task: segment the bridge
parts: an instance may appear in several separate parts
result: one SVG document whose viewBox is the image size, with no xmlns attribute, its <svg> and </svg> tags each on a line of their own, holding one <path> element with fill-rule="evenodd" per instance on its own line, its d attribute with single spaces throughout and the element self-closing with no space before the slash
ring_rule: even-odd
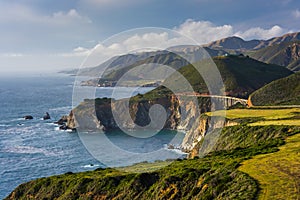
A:
<svg viewBox="0 0 300 200">
<path fill-rule="evenodd" d="M 199 97 L 210 98 L 215 99 L 215 103 L 219 103 L 225 107 L 227 109 L 236 104 L 239 103 L 243 105 L 248 106 L 248 101 L 247 99 L 243 99 L 235 97 L 226 96 L 216 95 L 203 94 L 197 93 L 180 93 L 175 95 L 180 96 L 184 96 Z"/>
</svg>

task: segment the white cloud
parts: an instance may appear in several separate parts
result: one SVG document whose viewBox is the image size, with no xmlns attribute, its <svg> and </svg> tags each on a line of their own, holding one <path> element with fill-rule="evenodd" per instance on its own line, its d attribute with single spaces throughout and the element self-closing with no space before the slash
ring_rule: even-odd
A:
<svg viewBox="0 0 300 200">
<path fill-rule="evenodd" d="M 194 21 L 190 19 L 181 24 L 178 28 L 175 28 L 175 30 L 182 34 L 192 38 L 196 40 L 198 43 L 203 44 L 216 40 L 224 38 L 233 35 L 233 28 L 231 25 L 227 25 L 217 26 L 212 23 L 208 21 Z"/>
<path fill-rule="evenodd" d="M 71 21 L 75 21 L 79 20 L 83 22 L 91 23 L 91 21 L 88 17 L 84 17 L 79 14 L 76 9 L 72 9 L 66 12 L 61 11 L 53 13 L 53 15 L 49 17 L 46 17 L 46 19 L 49 18 L 47 19 L 51 21 L 54 20 L 56 22 L 60 22 L 64 21 L 66 22 Z"/>
<path fill-rule="evenodd" d="M 251 28 L 245 31 L 239 31 L 234 34 L 235 35 L 242 38 L 246 40 L 253 39 L 270 39 L 270 38 L 279 36 L 285 33 L 287 31 L 277 25 L 275 25 L 269 29 L 265 29 L 258 27 Z"/>
<path fill-rule="evenodd" d="M 90 62 L 85 65 L 88 66 L 95 66 L 114 56 L 129 53 L 148 50 L 152 50 L 165 49 L 172 46 L 181 45 L 193 45 L 206 44 L 212 41 L 235 35 L 247 40 L 255 38 L 258 39 L 267 39 L 284 34 L 285 30 L 279 26 L 274 26 L 269 29 L 265 29 L 258 27 L 250 28 L 244 31 L 234 32 L 234 27 L 230 25 L 217 26 L 210 22 L 206 21 L 199 21 L 187 20 L 178 27 L 174 27 L 173 30 L 179 34 L 175 36 L 169 31 L 162 29 L 150 29 L 146 31 L 142 31 L 128 36 L 127 38 L 122 36 L 123 40 L 108 44 L 99 44 L 91 49 L 80 47 L 74 49 L 72 53 L 64 54 L 64 56 L 72 57 L 73 56 L 80 56 L 95 55 L 94 59 L 88 59 Z"/>
<path fill-rule="evenodd" d="M 25 4 L 10 3 L 0 2 L 0 22 L 5 23 L 25 23 L 46 24 L 44 23 L 50 24 L 73 23 L 91 23 L 91 20 L 87 17 L 80 15 L 76 9 L 72 9 L 65 11 L 58 11 L 48 15 L 38 12 L 29 6 L 23 5 Z"/>
<path fill-rule="evenodd" d="M 0 57 L 9 62 L 16 64 L 26 61 L 28 66 L 40 65 L 35 60 L 40 60 L 43 56 L 43 63 L 47 63 L 48 66 L 70 66 L 77 67 L 81 61 L 90 56 L 85 66 L 95 66 L 103 62 L 112 57 L 117 55 L 135 52 L 163 49 L 176 45 L 195 45 L 195 40 L 200 44 L 205 44 L 215 40 L 235 35 L 247 39 L 251 39 L 255 38 L 260 39 L 267 39 L 284 34 L 286 31 L 281 27 L 276 25 L 269 29 L 265 29 L 260 27 L 255 27 L 242 31 L 235 31 L 235 27 L 231 25 L 222 25 L 218 26 L 208 21 L 199 21 L 187 20 L 183 24 L 173 28 L 173 32 L 166 29 L 137 29 L 130 32 L 126 37 L 121 34 L 121 37 L 116 36 L 116 40 L 96 45 L 94 48 L 88 48 L 80 46 L 67 53 L 55 54 L 44 56 L 33 55 L 29 57 L 21 54 L 2 54 Z M 71 10 L 66 12 L 58 12 L 53 14 L 50 18 L 54 21 L 56 20 L 61 21 L 76 20 L 85 19 L 75 10 Z M 183 36 L 187 36 L 193 39 L 191 40 Z M 177 35 L 171 33 L 177 33 L 175 32 L 181 33 Z"/>
<path fill-rule="evenodd" d="M 293 11 L 292 14 L 296 19 L 300 18 L 300 10 L 298 9 L 297 9 Z"/>
</svg>

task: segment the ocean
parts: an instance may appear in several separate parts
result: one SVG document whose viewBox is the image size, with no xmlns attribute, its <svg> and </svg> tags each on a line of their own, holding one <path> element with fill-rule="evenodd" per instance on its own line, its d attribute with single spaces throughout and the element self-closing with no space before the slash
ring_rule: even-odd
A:
<svg viewBox="0 0 300 200">
<path fill-rule="evenodd" d="M 59 119 L 62 115 L 67 115 L 72 108 L 72 97 L 74 77 L 60 74 L 54 74 L 50 75 L 45 75 L 9 77 L 0 77 L 0 199 L 6 197 L 14 188 L 20 184 L 37 178 L 66 173 L 67 172 L 77 172 L 93 170 L 99 167 L 114 167 L 130 165 L 142 161 L 150 161 L 172 159 L 184 156 L 180 151 L 167 149 L 167 144 L 171 141 L 179 144 L 183 138 L 184 134 L 177 133 L 174 141 L 174 131 L 162 131 L 154 137 L 146 139 L 134 138 L 118 131 L 100 135 L 105 139 L 98 142 L 97 156 L 94 151 L 89 152 L 84 144 L 77 133 L 70 133 L 58 130 L 58 126 L 53 123 Z M 113 90 L 112 88 L 97 88 L 96 97 L 110 97 Z M 84 135 L 85 141 L 94 141 L 94 138 L 100 139 L 98 133 Z M 146 92 L 153 88 L 139 88 L 134 94 Z M 50 120 L 41 120 L 46 111 L 52 116 Z M 24 120 L 22 117 L 26 115 L 32 115 L 34 120 Z M 110 151 L 111 146 L 117 147 L 117 151 Z M 110 144 L 105 140 L 109 139 Z M 150 154 L 156 151 L 159 153 Z"/>
</svg>

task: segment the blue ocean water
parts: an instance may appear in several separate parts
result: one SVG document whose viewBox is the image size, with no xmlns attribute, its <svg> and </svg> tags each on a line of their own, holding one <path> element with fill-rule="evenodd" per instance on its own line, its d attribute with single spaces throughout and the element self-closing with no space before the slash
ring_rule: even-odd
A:
<svg viewBox="0 0 300 200">
<path fill-rule="evenodd" d="M 71 109 L 74 77 L 70 76 L 55 74 L 57 75 L 50 75 L 26 77 L 0 77 L 0 199 L 4 198 L 18 185 L 22 183 L 36 178 L 65 173 L 70 171 L 75 172 L 91 170 L 101 167 L 105 167 L 104 163 L 113 166 L 122 166 L 144 161 L 163 160 L 169 158 L 176 158 L 183 154 L 179 152 L 165 149 L 155 156 L 147 154 L 147 152 L 158 149 L 168 144 L 174 136 L 174 132 L 168 131 L 163 132 L 151 140 L 139 140 L 117 132 L 111 133 L 110 140 L 118 146 L 127 150 L 141 153 L 145 152 L 145 156 L 136 157 L 131 153 L 129 158 L 127 154 L 119 154 L 119 157 L 114 157 L 112 152 L 105 148 L 108 143 L 99 144 L 108 152 L 102 151 L 98 152 L 97 160 L 89 153 L 84 145 L 81 141 L 77 133 L 70 133 L 59 131 L 53 122 L 57 120 L 63 115 L 68 114 Z M 109 97 L 112 91 L 110 88 L 98 88 L 96 97 Z M 44 121 L 41 119 L 45 112 L 49 112 L 52 120 Z M 25 120 L 21 117 L 25 115 L 31 115 L 35 118 L 32 120 Z M 142 88 L 136 93 L 143 93 L 149 90 L 148 88 Z M 92 134 L 86 136 L 90 141 L 96 136 Z M 183 138 L 183 133 L 178 139 L 179 142 Z M 102 157 L 105 162 L 100 162 Z"/>
</svg>

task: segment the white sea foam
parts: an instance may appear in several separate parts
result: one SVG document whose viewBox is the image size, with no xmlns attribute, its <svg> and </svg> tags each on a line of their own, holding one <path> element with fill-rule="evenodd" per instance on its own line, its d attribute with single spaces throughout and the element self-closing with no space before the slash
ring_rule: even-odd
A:
<svg viewBox="0 0 300 200">
<path fill-rule="evenodd" d="M 44 154 L 46 156 L 55 156 L 56 154 L 56 153 L 48 151 L 48 150 L 41 148 L 39 148 L 31 146 L 22 146 L 19 145 L 15 146 L 8 146 L 3 149 L 5 151 L 3 152 L 11 153 L 28 154 L 39 154 L 37 153 Z"/>
<path fill-rule="evenodd" d="M 92 164 L 81 166 L 84 168 L 93 168 L 101 166 L 97 164 L 95 164 L 97 165 Z"/>
<path fill-rule="evenodd" d="M 176 153 L 179 154 L 185 155 L 188 154 L 182 151 L 177 147 L 173 148 L 174 149 L 170 149 L 168 144 L 165 144 L 163 145 L 165 150 L 171 151 Z"/>
<path fill-rule="evenodd" d="M 11 125 L 4 124 L 0 124 L 0 127 L 9 127 Z"/>
</svg>

